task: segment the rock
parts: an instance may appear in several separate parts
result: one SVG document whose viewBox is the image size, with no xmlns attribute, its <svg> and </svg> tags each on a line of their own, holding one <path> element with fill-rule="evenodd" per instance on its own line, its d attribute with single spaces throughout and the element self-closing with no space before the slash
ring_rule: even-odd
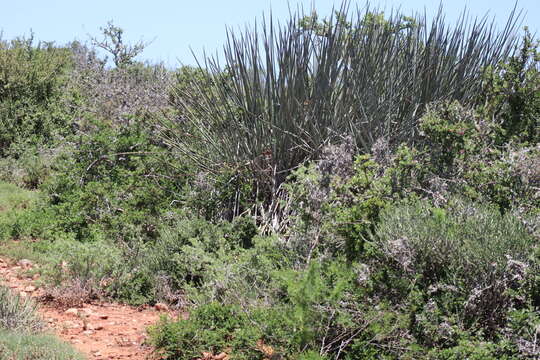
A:
<svg viewBox="0 0 540 360">
<path fill-rule="evenodd" d="M 27 269 L 32 267 L 33 266 L 33 262 L 27 259 L 22 259 L 18 261 L 17 265 L 23 268 Z"/>
<path fill-rule="evenodd" d="M 66 321 L 62 323 L 65 328 L 71 329 L 80 327 L 80 324 L 77 323 L 73 321 Z"/>
<path fill-rule="evenodd" d="M 86 330 L 81 333 L 84 335 L 88 335 L 86 336 L 93 335 L 95 332 L 93 330 Z"/>
<path fill-rule="evenodd" d="M 227 358 L 228 357 L 226 353 L 222 352 L 219 354 L 214 356 L 213 359 L 216 360 L 223 360 Z"/>
<path fill-rule="evenodd" d="M 18 294 L 22 297 L 26 297 L 29 295 L 25 292 L 23 291 Z"/>
<path fill-rule="evenodd" d="M 31 285 L 30 285 L 26 287 L 25 287 L 24 291 L 26 292 L 30 292 L 30 293 L 35 291 L 36 289 L 36 287 Z"/>
<path fill-rule="evenodd" d="M 79 314 L 79 310 L 75 308 L 71 308 L 67 310 L 66 309 L 65 314 L 73 315 L 74 316 L 78 316 Z"/>
<path fill-rule="evenodd" d="M 62 261 L 60 265 L 61 270 L 64 272 L 68 272 L 69 268 L 69 266 L 67 262 L 66 261 Z"/>
<path fill-rule="evenodd" d="M 90 317 L 93 313 L 91 309 L 86 308 L 84 309 L 79 310 L 78 314 L 80 315 L 78 316 Z"/>
<path fill-rule="evenodd" d="M 34 280 L 36 280 L 40 278 L 40 274 L 37 273 L 33 275 L 32 278 Z"/>
<path fill-rule="evenodd" d="M 147 336 L 143 334 L 144 335 L 139 335 L 137 338 L 137 342 L 138 344 L 142 344 L 147 340 Z"/>
<path fill-rule="evenodd" d="M 85 327 L 86 327 L 87 330 L 92 330 L 96 331 L 104 329 L 102 325 L 98 325 L 87 323 Z"/>
<path fill-rule="evenodd" d="M 155 310 L 160 311 L 168 311 L 169 309 L 169 308 L 166 304 L 162 303 L 156 303 L 154 306 Z"/>
</svg>

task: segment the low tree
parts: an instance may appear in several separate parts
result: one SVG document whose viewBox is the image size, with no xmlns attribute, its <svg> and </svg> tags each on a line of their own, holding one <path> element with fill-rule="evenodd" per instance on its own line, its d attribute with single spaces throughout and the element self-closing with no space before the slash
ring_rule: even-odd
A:
<svg viewBox="0 0 540 360">
<path fill-rule="evenodd" d="M 114 25 L 112 21 L 109 21 L 105 27 L 101 27 L 100 29 L 103 35 L 103 40 L 98 40 L 97 38 L 90 36 L 93 45 L 98 47 L 106 51 L 112 55 L 114 64 L 118 68 L 124 67 L 133 63 L 135 57 L 142 53 L 147 46 L 152 43 L 141 40 L 132 45 L 126 44 L 123 39 L 124 31 L 123 29 Z"/>
</svg>

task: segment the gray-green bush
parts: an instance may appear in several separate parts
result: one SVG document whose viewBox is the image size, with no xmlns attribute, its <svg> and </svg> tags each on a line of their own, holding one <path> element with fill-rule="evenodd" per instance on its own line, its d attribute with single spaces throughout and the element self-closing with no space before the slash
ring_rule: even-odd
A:
<svg viewBox="0 0 540 360">
<path fill-rule="evenodd" d="M 0 330 L 0 360 L 83 360 L 84 357 L 67 344 L 59 340 L 52 335 L 34 335 L 13 333 Z"/>
<path fill-rule="evenodd" d="M 420 275 L 431 284 L 442 282 L 458 286 L 462 289 L 487 286 L 497 277 L 503 277 L 509 261 L 521 262 L 526 268 L 528 259 L 536 243 L 534 238 L 516 216 L 509 213 L 502 215 L 496 207 L 454 199 L 445 208 L 438 208 L 426 201 L 392 207 L 382 213 L 381 222 L 376 231 L 377 243 L 390 258 L 400 264 L 405 272 Z"/>
<path fill-rule="evenodd" d="M 11 331 L 35 333 L 43 329 L 44 328 L 44 324 L 37 314 L 36 305 L 32 300 L 24 299 L 13 293 L 12 293 L 10 289 L 0 286 L 0 328 Z"/>
</svg>

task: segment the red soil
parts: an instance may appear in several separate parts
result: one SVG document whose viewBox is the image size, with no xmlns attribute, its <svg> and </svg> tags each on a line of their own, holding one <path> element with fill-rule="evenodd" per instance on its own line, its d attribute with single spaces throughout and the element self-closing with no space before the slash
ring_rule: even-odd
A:
<svg viewBox="0 0 540 360">
<path fill-rule="evenodd" d="M 85 304 L 81 307 L 68 309 L 56 307 L 49 304 L 39 303 L 39 311 L 42 317 L 49 323 L 49 327 L 61 338 L 72 345 L 90 359 L 130 359 L 135 360 L 152 358 L 152 349 L 145 342 L 147 337 L 146 328 L 157 321 L 161 315 L 167 312 L 159 306 L 159 312 L 155 307 L 137 308 L 120 304 L 95 302 L 95 303 Z M 13 289 L 23 296 L 36 298 L 38 302 L 43 293 L 43 289 L 35 288 L 34 279 L 25 275 L 25 272 L 34 266 L 30 263 L 20 262 L 15 264 L 7 259 L 0 259 L 0 283 Z"/>
</svg>

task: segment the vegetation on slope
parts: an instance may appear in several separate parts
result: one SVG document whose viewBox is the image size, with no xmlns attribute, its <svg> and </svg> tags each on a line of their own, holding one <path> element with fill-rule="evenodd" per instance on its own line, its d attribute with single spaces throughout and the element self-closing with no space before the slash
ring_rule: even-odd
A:
<svg viewBox="0 0 540 360">
<path fill-rule="evenodd" d="M 225 68 L 212 58 L 204 59 L 205 67 L 173 70 L 133 61 L 140 47 L 125 59 L 108 47 L 117 62 L 111 69 L 92 47 L 77 42 L 65 47 L 34 45 L 28 40 L 1 43 L 2 70 L 16 86 L 0 83 L 0 104 L 11 131 L 1 144 L 0 179 L 34 191 L 23 193 L 10 184 L 0 184 L 0 190 L 9 193 L 0 216 L 0 239 L 22 239 L 17 250 L 42 262 L 52 295 L 62 289 L 79 300 L 110 296 L 133 304 L 164 302 L 190 310 L 190 319 L 164 319 L 149 330 L 151 342 L 163 358 L 185 360 L 224 352 L 237 359 L 519 359 L 539 357 L 540 251 L 538 247 L 540 223 L 540 86 L 538 44 L 526 30 L 519 41 L 514 16 L 500 33 L 486 23 L 463 20 L 453 27 L 444 24 L 442 14 L 430 23 L 421 17 L 396 14 L 389 18 L 375 9 L 350 13 L 346 7 L 329 19 L 299 13 L 282 26 L 269 19 L 261 28 L 230 34 L 224 50 Z M 103 33 L 112 43 L 121 41 L 121 30 L 110 23 Z"/>
</svg>

